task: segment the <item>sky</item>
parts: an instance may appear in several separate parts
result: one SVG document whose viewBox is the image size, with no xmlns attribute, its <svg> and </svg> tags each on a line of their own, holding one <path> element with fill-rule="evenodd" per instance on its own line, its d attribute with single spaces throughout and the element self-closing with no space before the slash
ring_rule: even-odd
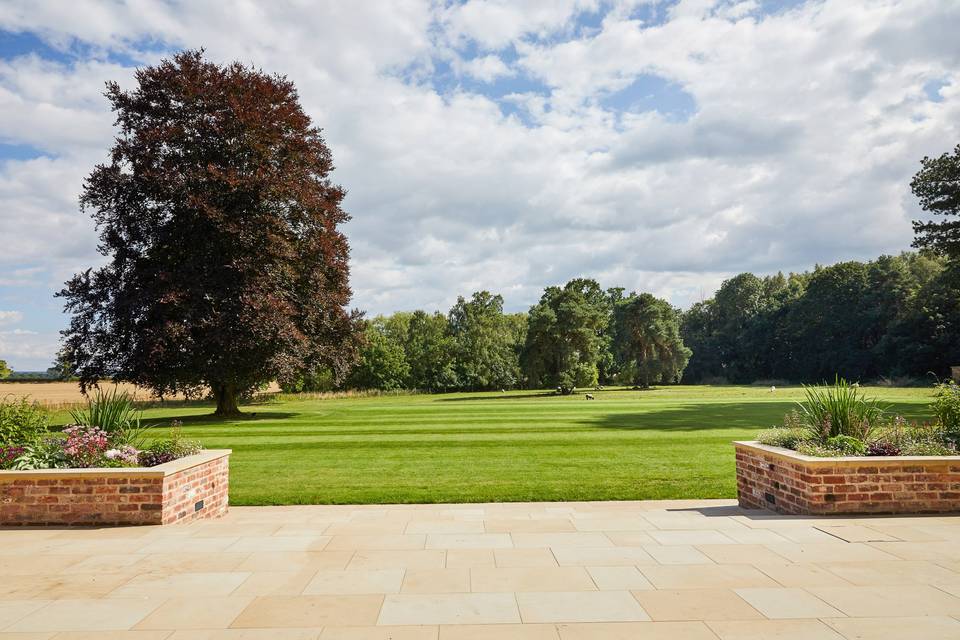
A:
<svg viewBox="0 0 960 640">
<path fill-rule="evenodd" d="M 93 223 L 77 206 L 83 178 L 106 157 L 115 130 L 103 88 L 108 79 L 132 89 L 134 70 L 183 49 L 204 47 L 210 59 L 223 63 L 236 60 L 289 77 L 334 154 L 334 180 L 345 187 L 355 306 L 372 314 L 419 308 L 446 311 L 458 296 L 485 289 L 502 294 L 509 311 L 526 310 L 546 287 L 580 276 L 664 297 L 680 308 L 711 295 L 724 279 L 740 272 L 773 273 L 906 250 L 912 238 L 910 221 L 922 215 L 908 187 L 922 157 L 950 151 L 960 140 L 960 3 L 954 0 L 593 0 L 436 2 L 404 0 L 254 2 L 207 0 L 117 2 L 5 0 L 0 9 L 0 357 L 17 370 L 41 370 L 50 365 L 67 319 L 53 294 L 75 272 L 102 264 Z"/>
</svg>

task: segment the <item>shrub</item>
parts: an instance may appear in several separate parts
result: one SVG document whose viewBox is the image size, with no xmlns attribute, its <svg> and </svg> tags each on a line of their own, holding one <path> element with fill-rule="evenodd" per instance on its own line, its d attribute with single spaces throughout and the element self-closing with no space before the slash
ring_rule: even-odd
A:
<svg viewBox="0 0 960 640">
<path fill-rule="evenodd" d="M 952 381 L 938 383 L 935 387 L 934 399 L 931 405 L 932 411 L 943 430 L 945 438 L 955 445 L 960 444 L 960 387 L 956 382 Z"/>
<path fill-rule="evenodd" d="M 846 380 L 837 377 L 833 385 L 813 386 L 804 386 L 805 400 L 798 403 L 800 419 L 806 428 L 810 430 L 812 439 L 823 444 L 830 438 L 840 435 L 853 437 L 862 442 L 868 440 L 871 432 L 884 416 L 886 410 L 876 399 L 868 399 L 863 396 L 858 386 L 848 384 Z"/>
<path fill-rule="evenodd" d="M 37 402 L 32 402 L 25 398 L 15 399 L 8 395 L 0 403 L 0 444 L 8 446 L 23 445 L 37 441 L 47 431 L 49 419 L 49 412 Z"/>
<path fill-rule="evenodd" d="M 309 372 L 298 375 L 288 380 L 283 380 L 279 381 L 279 386 L 284 393 L 308 393 L 329 392 L 335 389 L 336 383 L 333 372 L 329 369 L 321 369 L 315 372 Z"/>
</svg>

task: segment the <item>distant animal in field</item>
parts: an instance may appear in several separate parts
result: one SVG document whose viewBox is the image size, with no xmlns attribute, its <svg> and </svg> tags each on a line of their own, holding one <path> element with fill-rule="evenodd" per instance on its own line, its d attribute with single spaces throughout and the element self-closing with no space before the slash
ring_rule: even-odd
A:
<svg viewBox="0 0 960 640">
<path fill-rule="evenodd" d="M 585 395 L 586 400 L 593 400 L 595 399 L 593 395 L 588 393 Z"/>
<path fill-rule="evenodd" d="M 502 388 L 501 391 L 501 393 L 506 393 L 506 390 Z"/>
<path fill-rule="evenodd" d="M 771 386 L 770 391 L 772 393 L 776 391 L 776 386 Z"/>
</svg>

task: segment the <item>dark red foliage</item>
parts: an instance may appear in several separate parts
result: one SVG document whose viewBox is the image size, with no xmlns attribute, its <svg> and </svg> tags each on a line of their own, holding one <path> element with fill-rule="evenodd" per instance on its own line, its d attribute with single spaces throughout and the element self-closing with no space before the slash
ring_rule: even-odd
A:
<svg viewBox="0 0 960 640">
<path fill-rule="evenodd" d="M 901 454 L 901 449 L 894 444 L 887 442 L 877 441 L 868 444 L 866 456 L 896 456 Z"/>
<path fill-rule="evenodd" d="M 17 458 L 24 453 L 25 448 L 21 446 L 8 446 L 0 445 L 0 469 L 5 469 Z"/>
<path fill-rule="evenodd" d="M 106 377 L 142 384 L 160 394 L 211 389 L 218 401 L 218 413 L 236 413 L 238 397 L 271 380 L 324 365 L 342 376 L 354 360 L 356 312 L 349 312 L 349 243 L 337 227 L 350 218 L 339 206 L 346 192 L 328 179 L 333 167 L 330 150 L 300 105 L 291 81 L 234 63 L 223 68 L 205 60 L 201 51 L 190 51 L 136 72 L 137 89 L 127 92 L 111 81 L 105 93 L 117 115 L 118 133 L 107 164 L 98 165 L 85 182 L 81 205 L 91 212 L 100 233 L 100 252 L 110 260 L 104 267 L 76 275 L 61 293 L 73 318 L 64 335 L 68 355 L 84 386 Z"/>
</svg>

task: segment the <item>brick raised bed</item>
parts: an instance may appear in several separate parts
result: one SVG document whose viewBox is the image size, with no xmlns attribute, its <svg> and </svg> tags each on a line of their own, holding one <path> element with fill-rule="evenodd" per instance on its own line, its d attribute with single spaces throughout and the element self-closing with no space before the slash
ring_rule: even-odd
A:
<svg viewBox="0 0 960 640">
<path fill-rule="evenodd" d="M 204 518 L 218 517 L 226 513 L 228 506 L 229 450 L 204 450 L 199 453 L 153 467 L 74 469 L 59 469 L 28 471 L 0 471 L 0 525 L 43 526 L 88 525 L 164 525 Z"/>
<path fill-rule="evenodd" d="M 960 456 L 910 456 L 821 458 L 802 455 L 792 450 L 764 445 L 757 442 L 735 442 L 738 500 L 741 507 L 770 509 L 779 513 L 797 515 L 847 514 L 907 514 L 960 512 Z"/>
</svg>

